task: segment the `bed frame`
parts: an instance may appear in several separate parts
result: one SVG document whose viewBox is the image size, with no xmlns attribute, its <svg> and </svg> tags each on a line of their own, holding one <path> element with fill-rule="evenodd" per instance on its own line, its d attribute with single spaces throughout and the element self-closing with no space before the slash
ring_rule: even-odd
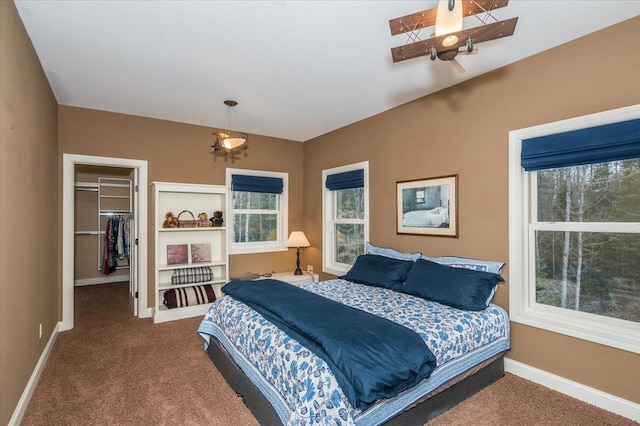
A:
<svg viewBox="0 0 640 426">
<path fill-rule="evenodd" d="M 435 390 L 413 405 L 384 424 L 390 426 L 423 425 L 429 420 L 449 409 L 489 385 L 501 378 L 504 374 L 503 352 L 474 367 Z M 218 340 L 212 337 L 208 351 L 209 357 L 234 391 L 243 398 L 245 404 L 256 418 L 261 425 L 282 425 L 281 421 L 275 410 L 261 392 L 238 366 Z"/>
</svg>

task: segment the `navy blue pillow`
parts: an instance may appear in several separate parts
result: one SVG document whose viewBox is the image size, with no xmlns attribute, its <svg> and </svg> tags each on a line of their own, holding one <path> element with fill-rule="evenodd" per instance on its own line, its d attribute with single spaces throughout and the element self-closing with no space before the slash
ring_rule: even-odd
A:
<svg viewBox="0 0 640 426">
<path fill-rule="evenodd" d="M 415 262 L 401 290 L 402 292 L 450 306 L 461 309 L 477 311 L 485 309 L 490 301 L 489 297 L 496 285 L 504 280 L 499 274 L 452 267 L 421 259 Z"/>
<path fill-rule="evenodd" d="M 389 258 L 384 256 L 366 254 L 358 256 L 355 263 L 346 275 L 340 276 L 339 278 L 358 283 L 397 290 L 401 289 L 414 263 L 415 262 Z"/>
</svg>

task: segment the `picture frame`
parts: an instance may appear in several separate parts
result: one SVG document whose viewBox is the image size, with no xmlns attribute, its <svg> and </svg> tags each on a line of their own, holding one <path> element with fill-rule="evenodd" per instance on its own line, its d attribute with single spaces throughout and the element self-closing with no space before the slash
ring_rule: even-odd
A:
<svg viewBox="0 0 640 426">
<path fill-rule="evenodd" d="M 171 245 L 167 245 L 167 265 L 185 264 L 189 264 L 189 259 L 188 244 L 175 244 Z"/>
<path fill-rule="evenodd" d="M 458 174 L 451 175 L 403 181 L 398 181 L 396 194 L 397 204 L 397 234 L 405 234 L 438 236 L 458 238 Z"/>
<path fill-rule="evenodd" d="M 206 263 L 211 262 L 211 243 L 195 243 L 191 245 L 191 259 L 192 263 Z"/>
</svg>

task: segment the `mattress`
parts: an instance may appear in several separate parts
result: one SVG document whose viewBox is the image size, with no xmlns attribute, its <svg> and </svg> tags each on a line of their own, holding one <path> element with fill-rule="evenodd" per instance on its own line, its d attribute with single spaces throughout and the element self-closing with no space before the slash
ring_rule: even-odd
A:
<svg viewBox="0 0 640 426">
<path fill-rule="evenodd" d="M 212 336 L 216 338 L 225 348 L 234 361 L 262 393 L 273 407 L 283 424 L 293 425 L 314 423 L 371 425 L 383 423 L 447 384 L 446 383 L 509 349 L 509 322 L 506 312 L 495 304 L 480 312 L 464 311 L 387 289 L 362 285 L 339 279 L 303 285 L 304 289 L 345 304 L 388 319 L 411 329 L 417 333 L 437 358 L 437 366 L 430 378 L 388 400 L 380 400 L 363 412 L 349 405 L 333 374 L 324 361 L 247 306 L 226 295 L 212 305 L 202 321 L 198 331 L 204 340 L 206 349 Z"/>
</svg>

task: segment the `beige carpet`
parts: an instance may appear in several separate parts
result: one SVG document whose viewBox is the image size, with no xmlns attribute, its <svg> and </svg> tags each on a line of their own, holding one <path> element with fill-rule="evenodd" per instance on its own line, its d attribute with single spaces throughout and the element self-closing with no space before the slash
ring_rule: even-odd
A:
<svg viewBox="0 0 640 426">
<path fill-rule="evenodd" d="M 75 328 L 59 335 L 24 417 L 22 425 L 258 425 L 256 420 L 226 383 L 203 351 L 202 341 L 196 333 L 200 318 L 155 324 L 149 319 L 139 319 L 132 316 L 128 307 L 126 283 L 79 287 L 75 292 L 76 307 Z M 429 426 L 458 425 L 631 425 L 636 423 L 514 376 L 508 374 L 493 385 L 429 422 Z"/>
</svg>

